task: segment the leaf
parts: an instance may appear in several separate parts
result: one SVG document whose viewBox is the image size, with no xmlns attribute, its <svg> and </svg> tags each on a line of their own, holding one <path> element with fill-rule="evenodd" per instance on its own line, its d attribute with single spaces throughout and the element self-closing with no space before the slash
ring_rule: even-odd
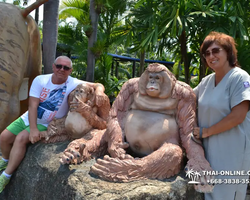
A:
<svg viewBox="0 0 250 200">
<path fill-rule="evenodd" d="M 236 17 L 234 16 L 230 16 L 229 19 L 233 22 L 237 21 L 236 20 Z"/>
</svg>

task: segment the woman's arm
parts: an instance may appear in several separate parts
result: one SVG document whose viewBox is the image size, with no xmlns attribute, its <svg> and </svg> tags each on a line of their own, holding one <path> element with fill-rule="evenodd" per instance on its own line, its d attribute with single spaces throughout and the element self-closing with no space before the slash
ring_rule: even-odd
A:
<svg viewBox="0 0 250 200">
<path fill-rule="evenodd" d="M 244 101 L 232 108 L 232 110 L 230 114 L 229 114 L 220 121 L 212 126 L 208 128 L 203 128 L 202 131 L 202 138 L 206 138 L 210 136 L 218 134 L 225 131 L 229 130 L 234 127 L 242 123 L 244 120 L 249 110 L 249 102 L 250 101 L 246 100 Z M 202 128 L 197 127 L 194 131 L 194 135 L 196 138 L 200 138 L 200 129 Z"/>
</svg>

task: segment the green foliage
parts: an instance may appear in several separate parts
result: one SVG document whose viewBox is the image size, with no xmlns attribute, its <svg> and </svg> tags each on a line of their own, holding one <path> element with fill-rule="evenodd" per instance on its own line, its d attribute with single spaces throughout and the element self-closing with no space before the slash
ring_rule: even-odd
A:
<svg viewBox="0 0 250 200">
<path fill-rule="evenodd" d="M 117 77 L 111 75 L 112 59 L 112 57 L 106 54 L 102 54 L 96 65 L 95 74 L 95 82 L 98 82 L 103 84 L 105 88 L 105 93 L 110 97 L 111 103 L 118 94 L 124 82 L 128 80 L 125 78 L 124 77 L 118 80 Z"/>
<path fill-rule="evenodd" d="M 103 55 L 104 50 L 105 52 L 106 46 L 105 48 L 106 41 L 104 40 L 97 40 L 97 42 L 95 42 L 94 47 L 91 48 L 91 50 L 96 57 L 97 58 L 99 58 L 102 53 Z"/>
<path fill-rule="evenodd" d="M 191 77 L 190 84 L 189 85 L 193 88 L 195 88 L 199 83 L 199 77 L 197 76 L 193 77 Z"/>
<path fill-rule="evenodd" d="M 242 69 L 246 70 L 250 75 L 250 43 L 244 43 L 246 44 L 241 44 L 243 45 L 238 46 L 237 51 L 238 49 L 238 61 Z"/>
<path fill-rule="evenodd" d="M 189 68 L 188 72 L 190 77 L 190 85 L 195 86 L 200 75 L 200 60 L 199 49 L 202 42 L 206 35 L 212 31 L 217 31 L 226 33 L 234 37 L 239 45 L 238 48 L 238 59 L 243 69 L 250 71 L 249 49 L 250 45 L 249 38 L 250 28 L 249 24 L 250 20 L 250 6 L 249 2 L 244 0 L 232 1 L 226 0 L 220 1 L 214 0 L 210 1 L 206 0 L 138 0 L 134 1 L 118 0 L 98 0 L 96 5 L 100 8 L 100 13 L 98 33 L 98 40 L 92 50 L 98 58 L 96 62 L 96 80 L 101 81 L 111 89 L 110 83 L 119 85 L 117 80 L 125 80 L 130 77 L 131 71 L 131 63 L 120 63 L 118 68 L 119 72 L 118 77 L 103 75 L 105 67 L 108 67 L 107 60 L 102 54 L 106 52 L 114 53 L 119 55 L 128 54 L 132 57 L 140 58 L 140 52 L 145 51 L 146 59 L 153 59 L 175 61 L 176 63 L 173 69 L 178 79 L 184 81 L 184 59 Z M 62 11 L 60 16 L 66 17 L 75 15 L 78 24 L 81 25 L 81 33 L 87 35 L 89 23 L 89 0 L 65 0 L 65 2 L 69 2 L 68 7 Z M 79 64 L 82 70 L 86 67 L 86 61 L 82 60 Z M 102 77 L 108 77 L 106 84 Z M 78 6 L 81 8 L 81 12 L 76 11 Z M 72 9 L 68 16 L 66 11 Z M 110 73 L 109 67 L 106 72 Z M 191 74 L 198 74 L 195 77 Z M 205 75 L 201 73 L 201 78 Z M 178 65 L 182 66 L 179 69 Z M 211 72 L 207 71 L 205 74 Z"/>
<path fill-rule="evenodd" d="M 99 69 L 98 63 L 101 62 L 97 59 L 103 60 L 101 56 L 107 52 L 109 47 L 112 46 L 113 41 L 112 37 L 112 29 L 122 20 L 118 18 L 119 14 L 124 12 L 126 7 L 126 0 L 99 0 L 95 2 L 96 9 L 100 9 L 99 25 L 98 38 L 93 47 L 90 48 L 93 53 L 96 57 L 96 61 L 97 69 Z M 84 35 L 84 34 L 88 37 L 90 36 L 92 31 L 90 22 L 89 13 L 89 6 L 90 1 L 88 0 L 80 1 L 82 0 L 64 0 L 63 4 L 60 8 L 60 13 L 59 17 L 62 19 L 67 19 L 65 18 L 71 17 L 75 18 L 78 29 L 81 30 L 80 34 Z M 79 52 L 75 51 L 73 52 L 81 57 L 79 66 L 80 72 L 78 71 L 77 77 L 86 77 L 82 73 L 86 73 L 86 67 L 87 57 L 81 55 L 87 55 L 87 45 L 83 44 L 84 43 L 79 42 L 79 48 L 74 47 L 76 46 L 75 41 L 74 43 L 75 38 L 74 36 L 67 46 L 71 46 L 71 52 L 74 48 Z M 67 35 L 62 39 L 62 33 L 58 32 L 62 41 L 66 41 L 71 35 Z M 84 49 L 84 52 L 80 52 L 80 49 Z M 69 30 L 73 28 L 69 27 Z M 64 32 L 69 31 L 63 30 Z M 77 69 L 77 64 L 75 64 Z M 83 48 L 86 47 L 86 49 Z"/>
<path fill-rule="evenodd" d="M 84 79 L 85 77 L 86 70 L 87 64 L 86 65 L 87 55 L 87 45 L 88 41 L 87 37 L 83 34 L 82 27 L 78 24 L 76 24 L 71 22 L 67 23 L 64 19 L 59 22 L 58 33 L 58 42 L 57 51 L 61 52 L 66 55 L 70 57 L 71 56 L 76 58 L 77 59 L 73 59 L 73 63 L 74 69 L 71 75 L 80 79 Z"/>
<path fill-rule="evenodd" d="M 83 59 L 80 57 L 77 59 L 73 59 L 73 70 L 71 74 L 72 76 L 82 80 L 86 80 L 85 78 L 86 74 L 86 70 L 87 66 L 85 60 L 81 60 Z"/>
<path fill-rule="evenodd" d="M 182 80 L 184 78 L 183 73 L 184 75 L 184 69 L 182 65 L 181 66 L 180 62 L 175 62 L 174 66 L 173 64 L 172 72 L 179 81 L 180 79 L 179 80 L 180 75 Z"/>
<path fill-rule="evenodd" d="M 185 82 L 185 71 L 184 67 L 179 60 L 177 63 L 176 61 L 172 69 L 172 73 L 174 74 L 177 79 L 177 80 Z M 199 82 L 199 68 L 195 66 L 191 66 L 189 69 L 189 73 L 191 77 L 189 85 L 193 88 L 197 86 Z"/>
<path fill-rule="evenodd" d="M 89 18 L 89 5 L 90 1 L 88 0 L 63 0 L 61 5 L 59 9 L 59 18 L 61 19 L 65 19 L 69 17 L 74 17 L 77 21 L 83 25 L 89 25 L 91 22 Z"/>
</svg>

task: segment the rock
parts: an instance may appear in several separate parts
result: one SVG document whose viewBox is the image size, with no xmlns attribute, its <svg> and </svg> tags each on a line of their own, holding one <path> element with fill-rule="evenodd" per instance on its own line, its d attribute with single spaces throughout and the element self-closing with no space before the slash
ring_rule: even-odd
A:
<svg viewBox="0 0 250 200">
<path fill-rule="evenodd" d="M 162 199 L 167 200 L 203 200 L 203 194 L 196 192 L 192 185 L 187 184 L 188 181 L 185 177 L 184 171 L 176 176 L 164 181 L 152 180 L 148 180 L 125 183 L 113 183 L 102 180 L 89 172 L 90 167 L 95 163 L 94 159 L 79 165 L 60 165 L 59 161 L 59 157 L 68 144 L 68 142 L 62 142 L 64 143 L 48 144 L 37 143 L 28 147 L 26 156 L 16 172 L 13 175 L 10 182 L 0 196 L 0 199 L 9 200 L 57 200 L 61 199 L 70 200 L 129 200 L 158 200 Z"/>
</svg>

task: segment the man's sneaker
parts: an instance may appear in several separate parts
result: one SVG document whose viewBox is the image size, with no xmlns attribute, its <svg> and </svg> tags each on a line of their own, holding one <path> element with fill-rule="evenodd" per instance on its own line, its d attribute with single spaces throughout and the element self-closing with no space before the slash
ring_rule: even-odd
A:
<svg viewBox="0 0 250 200">
<path fill-rule="evenodd" d="M 0 159 L 0 171 L 4 170 L 4 168 L 5 170 L 8 164 L 8 162 L 4 161 L 5 160 Z"/>
<path fill-rule="evenodd" d="M 1 194 L 3 190 L 8 183 L 9 183 L 10 179 L 8 179 L 5 175 L 1 174 L 0 179 L 0 192 Z"/>
</svg>

